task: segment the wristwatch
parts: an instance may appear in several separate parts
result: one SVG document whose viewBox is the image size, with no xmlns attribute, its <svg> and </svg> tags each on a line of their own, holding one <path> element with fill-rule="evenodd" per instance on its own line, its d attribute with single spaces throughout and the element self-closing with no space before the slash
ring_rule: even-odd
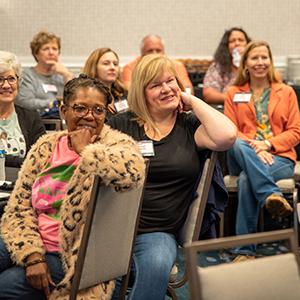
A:
<svg viewBox="0 0 300 300">
<path fill-rule="evenodd" d="M 267 146 L 268 147 L 267 151 L 270 151 L 272 149 L 272 145 L 270 141 L 268 140 L 264 140 L 264 142 Z"/>
</svg>

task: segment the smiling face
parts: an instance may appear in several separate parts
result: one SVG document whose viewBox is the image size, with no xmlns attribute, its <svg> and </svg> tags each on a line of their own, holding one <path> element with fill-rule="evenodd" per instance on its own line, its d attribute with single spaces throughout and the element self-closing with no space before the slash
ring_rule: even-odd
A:
<svg viewBox="0 0 300 300">
<path fill-rule="evenodd" d="M 0 86 L 0 103 L 4 103 L 8 104 L 9 103 L 13 103 L 13 102 L 17 96 L 18 92 L 18 80 L 13 84 L 9 84 L 8 80 L 5 80 L 2 86 Z M 8 71 L 0 73 L 0 77 L 3 78 L 8 78 L 12 77 L 17 78 L 15 71 L 11 70 L 9 71 Z"/>
<path fill-rule="evenodd" d="M 228 41 L 228 49 L 231 54 L 234 48 L 238 48 L 239 50 L 243 49 L 247 45 L 247 41 L 246 37 L 243 32 L 235 30 L 233 30 L 230 35 Z"/>
<path fill-rule="evenodd" d="M 99 60 L 97 66 L 97 75 L 98 79 L 102 81 L 103 83 L 109 87 L 115 82 L 118 76 L 119 72 L 119 61 L 115 54 L 112 52 L 108 52 L 104 54 L 103 54 Z"/>
<path fill-rule="evenodd" d="M 155 115 L 167 112 L 168 113 L 174 112 L 177 109 L 180 102 L 180 89 L 178 85 L 177 81 L 174 75 L 168 71 L 164 71 L 161 76 L 151 81 L 146 87 L 145 92 L 146 102 L 151 115 L 155 116 Z"/>
<path fill-rule="evenodd" d="M 60 54 L 59 48 L 57 42 L 53 40 L 54 41 L 49 41 L 49 42 L 41 46 L 41 48 L 40 48 L 35 56 L 38 63 L 43 64 L 48 64 L 49 61 L 56 61 L 57 63 L 59 56 L 59 52 Z"/>
<path fill-rule="evenodd" d="M 268 79 L 268 74 L 270 69 L 271 63 L 271 61 L 269 51 L 267 47 L 265 46 L 259 46 L 257 47 L 252 49 L 248 54 L 247 58 L 245 62 L 245 68 L 249 71 L 250 79 L 251 80 L 264 79 Z"/>
<path fill-rule="evenodd" d="M 72 99 L 71 98 L 67 105 L 63 105 L 61 108 L 61 116 L 65 119 L 67 126 L 69 132 L 77 130 L 84 128 L 88 128 L 91 132 L 91 135 L 99 135 L 103 127 L 105 119 L 105 114 L 101 117 L 95 117 L 96 114 L 92 112 L 93 109 L 100 108 L 106 108 L 106 100 L 103 94 L 99 92 L 96 88 L 88 87 L 87 88 L 83 87 L 78 89 Z M 78 108 L 79 107 L 88 107 L 89 109 L 88 113 L 84 117 L 79 117 L 74 108 Z"/>
</svg>

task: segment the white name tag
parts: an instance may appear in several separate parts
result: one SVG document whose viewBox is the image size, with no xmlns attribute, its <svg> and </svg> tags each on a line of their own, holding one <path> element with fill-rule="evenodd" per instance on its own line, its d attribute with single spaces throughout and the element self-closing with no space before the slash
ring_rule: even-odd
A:
<svg viewBox="0 0 300 300">
<path fill-rule="evenodd" d="M 143 140 L 138 142 L 139 149 L 143 156 L 145 157 L 154 156 L 154 148 L 153 141 L 149 140 Z"/>
<path fill-rule="evenodd" d="M 233 102 L 236 103 L 246 103 L 250 102 L 252 95 L 252 93 L 237 93 L 234 95 Z"/>
<path fill-rule="evenodd" d="M 42 86 L 44 90 L 45 93 L 51 92 L 53 93 L 57 93 L 57 91 L 58 91 L 56 86 L 55 85 L 47 84 L 42 84 Z"/>
<path fill-rule="evenodd" d="M 122 100 L 114 102 L 114 105 L 117 111 L 118 112 L 125 111 L 127 110 L 129 106 L 128 105 L 127 99 L 122 99 Z"/>
</svg>

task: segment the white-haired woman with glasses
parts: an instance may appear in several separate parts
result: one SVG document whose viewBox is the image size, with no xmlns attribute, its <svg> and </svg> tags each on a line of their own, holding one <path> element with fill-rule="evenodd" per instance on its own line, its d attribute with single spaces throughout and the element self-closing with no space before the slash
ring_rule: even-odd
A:
<svg viewBox="0 0 300 300">
<path fill-rule="evenodd" d="M 6 152 L 6 165 L 8 166 L 19 167 L 32 144 L 36 142 L 39 137 L 45 133 L 45 128 L 37 112 L 35 111 L 23 108 L 15 104 L 15 100 L 18 94 L 20 84 L 22 76 L 21 66 L 16 56 L 12 53 L 4 51 L 0 51 L 0 135 L 2 146 Z"/>
<path fill-rule="evenodd" d="M 102 82 L 84 75 L 67 82 L 64 91 L 64 97 L 61 113 L 66 122 L 67 131 L 50 133 L 42 137 L 32 148 L 23 164 L 13 192 L 9 200 L 0 225 L 0 299 L 68 299 L 71 280 L 74 274 L 74 268 L 81 239 L 81 235 L 86 216 L 86 209 L 89 201 L 94 175 L 100 176 L 103 183 L 111 186 L 120 191 L 133 187 L 141 183 L 144 177 L 144 161 L 134 140 L 130 137 L 112 129 L 104 124 L 107 106 L 112 100 L 110 91 Z M 110 282 L 79 292 L 84 299 L 110 299 L 114 283 Z"/>
</svg>

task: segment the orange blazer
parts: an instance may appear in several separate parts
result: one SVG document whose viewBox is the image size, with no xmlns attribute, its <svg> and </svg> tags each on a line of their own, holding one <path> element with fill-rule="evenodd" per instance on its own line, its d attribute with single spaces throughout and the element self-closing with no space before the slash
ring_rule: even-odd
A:
<svg viewBox="0 0 300 300">
<path fill-rule="evenodd" d="M 296 153 L 294 147 L 300 142 L 300 117 L 297 99 L 297 97 L 294 91 L 290 86 L 280 83 L 273 83 L 271 86 L 270 101 L 269 99 L 268 112 L 269 120 L 273 134 L 273 137 L 269 139 L 272 145 L 272 154 L 279 155 L 290 159 L 296 162 Z M 252 97 L 248 103 L 236 103 L 232 101 L 236 93 L 251 92 L 249 84 L 245 84 L 244 86 L 233 86 L 228 89 L 224 107 L 224 114 L 234 122 L 238 129 L 238 137 L 245 140 L 254 139 L 256 134 L 256 115 L 254 103 Z"/>
</svg>

